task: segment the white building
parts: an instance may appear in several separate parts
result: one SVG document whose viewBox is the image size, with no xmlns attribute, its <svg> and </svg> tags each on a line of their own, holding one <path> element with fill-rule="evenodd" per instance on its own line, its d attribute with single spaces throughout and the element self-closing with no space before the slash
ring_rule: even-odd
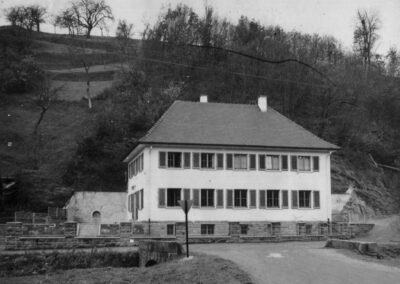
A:
<svg viewBox="0 0 400 284">
<path fill-rule="evenodd" d="M 198 234 L 212 234 L 219 229 L 214 224 L 226 224 L 233 222 L 258 224 L 287 222 L 299 224 L 325 222 L 331 218 L 331 193 L 330 156 L 338 147 L 319 138 L 271 108 L 267 107 L 267 97 L 260 97 L 257 105 L 214 103 L 207 102 L 207 96 L 202 96 L 199 102 L 175 101 L 160 119 L 138 143 L 124 161 L 128 163 L 128 216 L 134 223 L 153 222 L 170 225 L 166 234 L 172 234 L 174 223 L 184 221 L 184 215 L 177 201 L 190 198 L 194 203 L 189 215 L 190 220 L 201 224 Z"/>
</svg>

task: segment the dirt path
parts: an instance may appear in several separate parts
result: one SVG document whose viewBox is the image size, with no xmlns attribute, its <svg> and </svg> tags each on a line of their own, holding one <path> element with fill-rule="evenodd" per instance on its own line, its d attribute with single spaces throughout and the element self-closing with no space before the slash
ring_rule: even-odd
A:
<svg viewBox="0 0 400 284">
<path fill-rule="evenodd" d="M 225 244 L 191 245 L 192 251 L 202 253 L 212 254 L 233 261 L 252 276 L 255 283 L 290 283 L 294 284 L 299 283 L 322 283 L 326 284 L 353 283 L 374 284 L 399 283 L 400 275 L 400 268 L 386 266 L 379 264 L 357 260 L 346 256 L 333 249 L 327 249 L 323 248 L 325 243 L 321 242 L 295 242 L 291 243 L 240 244 Z"/>
</svg>

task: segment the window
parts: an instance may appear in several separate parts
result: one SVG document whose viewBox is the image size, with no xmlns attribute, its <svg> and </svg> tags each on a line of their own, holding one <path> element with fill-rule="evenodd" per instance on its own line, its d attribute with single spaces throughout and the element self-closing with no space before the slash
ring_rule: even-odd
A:
<svg viewBox="0 0 400 284">
<path fill-rule="evenodd" d="M 201 168 L 212 169 L 214 168 L 214 154 L 212 153 L 201 153 Z"/>
<path fill-rule="evenodd" d="M 234 154 L 234 169 L 237 170 L 247 170 L 247 154 Z"/>
<path fill-rule="evenodd" d="M 247 207 L 247 190 L 243 189 L 235 189 L 234 192 L 234 206 L 237 207 Z"/>
<path fill-rule="evenodd" d="M 204 207 L 214 207 L 214 189 L 201 189 L 201 206 Z"/>
<path fill-rule="evenodd" d="M 311 157 L 309 156 L 298 156 L 298 170 L 301 171 L 311 171 Z"/>
<path fill-rule="evenodd" d="M 184 168 L 189 169 L 190 169 L 191 165 L 191 153 L 185 152 L 184 155 Z"/>
<path fill-rule="evenodd" d="M 220 154 L 217 154 L 217 169 L 223 169 L 224 167 L 224 155 L 222 153 L 218 153 Z"/>
<path fill-rule="evenodd" d="M 201 235 L 214 235 L 214 229 L 215 225 L 213 224 L 201 224 Z"/>
<path fill-rule="evenodd" d="M 281 231 L 281 223 L 279 222 L 275 222 L 277 223 L 272 223 L 271 226 L 271 233 L 273 236 L 277 236 L 280 235 Z"/>
<path fill-rule="evenodd" d="M 319 171 L 319 158 L 318 156 L 314 156 L 313 159 L 313 171 Z"/>
<path fill-rule="evenodd" d="M 300 235 L 311 235 L 312 231 L 312 225 L 310 224 L 302 223 L 298 223 L 297 226 L 297 234 Z"/>
<path fill-rule="evenodd" d="M 282 155 L 281 158 L 282 165 L 281 166 L 281 170 L 283 171 L 287 171 L 288 169 L 288 156 L 286 155 Z"/>
<path fill-rule="evenodd" d="M 167 235 L 175 235 L 175 225 L 173 224 L 167 224 Z"/>
<path fill-rule="evenodd" d="M 265 155 L 259 155 L 259 170 L 265 170 Z"/>
<path fill-rule="evenodd" d="M 243 235 L 247 235 L 248 233 L 248 225 L 246 224 L 240 224 L 240 233 Z"/>
<path fill-rule="evenodd" d="M 167 206 L 170 207 L 174 207 L 179 206 L 179 205 L 178 201 L 181 200 L 181 189 L 179 188 L 168 188 L 167 191 Z"/>
<path fill-rule="evenodd" d="M 291 156 L 291 170 L 293 171 L 297 171 L 297 156 Z"/>
<path fill-rule="evenodd" d="M 256 156 L 255 154 L 251 154 L 249 155 L 250 165 L 250 170 L 256 170 Z"/>
<path fill-rule="evenodd" d="M 279 160 L 279 155 L 266 155 L 265 162 L 266 160 L 266 169 L 269 170 L 278 170 L 280 169 Z"/>
<path fill-rule="evenodd" d="M 299 193 L 299 208 L 310 208 L 311 206 L 311 191 L 307 190 L 300 190 Z"/>
<path fill-rule="evenodd" d="M 233 155 L 231 154 L 226 154 L 226 169 L 231 170 L 233 167 Z"/>
<path fill-rule="evenodd" d="M 178 152 L 168 152 L 167 159 L 167 164 L 168 168 L 181 168 L 182 164 L 182 153 Z"/>
<path fill-rule="evenodd" d="M 314 209 L 315 208 L 320 208 L 320 196 L 319 191 L 313 191 Z"/>
<path fill-rule="evenodd" d="M 128 174 L 129 178 L 131 178 L 139 173 L 143 171 L 143 154 L 141 154 L 128 165 Z"/>
<path fill-rule="evenodd" d="M 280 207 L 279 202 L 279 190 L 267 190 L 267 208 L 278 208 Z"/>
</svg>

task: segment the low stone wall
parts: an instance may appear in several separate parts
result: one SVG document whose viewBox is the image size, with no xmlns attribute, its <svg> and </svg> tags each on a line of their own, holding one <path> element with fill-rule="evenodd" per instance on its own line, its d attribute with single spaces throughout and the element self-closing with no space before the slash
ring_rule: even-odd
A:
<svg viewBox="0 0 400 284">
<path fill-rule="evenodd" d="M 82 248 L 105 247 L 112 247 L 121 246 L 120 238 L 111 237 L 83 238 L 68 238 L 59 236 L 61 237 L 6 237 L 6 243 L 5 250 L 25 250 L 48 249 L 63 249 Z"/>
</svg>

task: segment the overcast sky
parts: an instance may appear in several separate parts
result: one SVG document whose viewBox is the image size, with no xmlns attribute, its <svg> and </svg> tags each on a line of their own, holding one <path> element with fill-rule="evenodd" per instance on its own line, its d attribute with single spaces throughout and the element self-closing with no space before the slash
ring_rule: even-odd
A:
<svg viewBox="0 0 400 284">
<path fill-rule="evenodd" d="M 393 46 L 400 49 L 400 0 L 207 0 L 208 5 L 213 6 L 219 17 L 225 17 L 235 24 L 242 14 L 265 25 L 279 25 L 287 31 L 295 30 L 308 33 L 317 33 L 321 35 L 332 35 L 341 41 L 346 49 L 351 49 L 354 26 L 356 21 L 355 17 L 357 9 L 374 10 L 378 12 L 382 23 L 379 44 L 376 50 L 380 53 L 386 53 L 389 48 Z M 144 27 L 144 22 L 148 22 L 152 25 L 156 21 L 162 7 L 167 7 L 170 3 L 173 8 L 178 3 L 184 3 L 193 8 L 201 17 L 204 13 L 204 0 L 106 0 L 111 7 L 116 19 L 125 19 L 134 24 L 134 29 L 137 37 Z M 70 1 L 52 0 L 0 0 L 1 9 L 16 5 L 39 4 L 46 7 L 50 14 L 54 14 L 67 6 Z M 53 32 L 53 26 L 43 24 L 42 31 Z M 109 34 L 114 36 L 116 23 L 111 26 Z M 2 13 L 0 20 L 0 25 L 7 24 Z"/>
</svg>

